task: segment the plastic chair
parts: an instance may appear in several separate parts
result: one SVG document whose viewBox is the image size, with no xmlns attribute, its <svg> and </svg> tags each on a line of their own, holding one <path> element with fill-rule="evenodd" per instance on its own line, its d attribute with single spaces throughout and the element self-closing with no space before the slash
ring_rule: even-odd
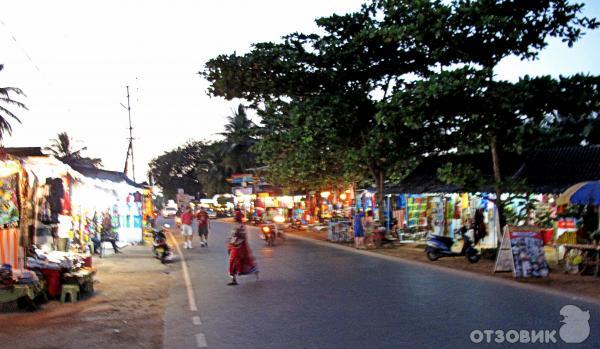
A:
<svg viewBox="0 0 600 349">
<path fill-rule="evenodd" d="M 64 284 L 63 286 L 62 284 L 61 299 L 61 303 L 65 303 L 67 299 L 67 294 L 69 297 L 69 301 L 73 303 L 79 299 L 80 288 L 79 285 L 74 285 Z"/>
</svg>

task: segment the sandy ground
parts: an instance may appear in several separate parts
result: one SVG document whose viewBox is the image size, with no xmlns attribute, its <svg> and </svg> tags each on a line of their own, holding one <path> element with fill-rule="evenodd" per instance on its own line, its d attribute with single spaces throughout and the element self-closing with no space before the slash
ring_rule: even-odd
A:
<svg viewBox="0 0 600 349">
<path fill-rule="evenodd" d="M 95 279 L 95 293 L 76 303 L 62 304 L 58 301 L 51 301 L 43 305 L 41 310 L 34 312 L 14 311 L 0 313 L 0 348 L 84 348 L 88 349 L 129 348 L 162 348 L 163 340 L 163 316 L 171 278 L 171 266 L 162 265 L 159 261 L 151 257 L 150 246 L 135 246 L 124 249 L 124 253 L 103 258 L 94 258 L 94 265 L 98 270 Z"/>
<path fill-rule="evenodd" d="M 424 248 L 411 245 L 404 245 L 391 248 L 370 249 L 371 252 L 424 263 L 433 263 L 438 266 L 471 272 L 484 275 L 491 275 L 518 283 L 533 284 L 576 295 L 594 298 L 600 301 L 600 277 L 574 275 L 566 274 L 563 272 L 560 266 L 556 264 L 554 255 L 549 255 L 548 258 L 551 269 L 551 273 L 548 278 L 538 279 L 524 279 L 516 280 L 510 272 L 506 273 L 493 273 L 495 261 L 494 260 L 482 258 L 478 263 L 472 264 L 467 261 L 464 257 L 448 258 L 442 258 L 434 262 L 429 261 L 424 252 Z M 301 229 L 297 230 L 289 228 L 285 230 L 289 234 L 294 234 L 319 240 L 327 241 L 327 231 L 318 232 L 306 229 Z M 349 249 L 353 248 L 353 244 L 347 244 Z M 552 253 L 552 249 L 548 249 L 548 253 Z"/>
</svg>

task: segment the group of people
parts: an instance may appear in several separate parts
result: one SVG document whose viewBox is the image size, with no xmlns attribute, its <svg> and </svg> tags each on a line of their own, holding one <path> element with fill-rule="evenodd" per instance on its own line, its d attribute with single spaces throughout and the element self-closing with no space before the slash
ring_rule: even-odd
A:
<svg viewBox="0 0 600 349">
<path fill-rule="evenodd" d="M 231 235 L 227 245 L 227 249 L 229 257 L 228 264 L 228 271 L 231 281 L 226 285 L 238 285 L 237 280 L 237 276 L 253 274 L 258 278 L 258 266 L 249 246 L 246 229 L 243 223 L 243 213 L 238 209 L 235 213 L 236 226 Z M 191 207 L 187 207 L 181 215 L 181 232 L 184 239 L 184 248 L 188 249 L 192 249 L 193 230 L 194 219 L 198 227 L 198 233 L 200 240 L 200 247 L 208 247 L 208 236 L 210 225 L 208 214 L 204 208 L 200 208 L 197 212 L 193 212 Z"/>
<path fill-rule="evenodd" d="M 184 212 L 181 216 L 181 231 L 184 238 L 184 248 L 189 249 L 193 248 L 192 242 L 193 238 L 193 225 L 194 219 L 196 220 L 198 229 L 198 233 L 201 247 L 208 247 L 208 235 L 210 226 L 210 222 L 207 211 L 202 207 L 196 212 L 194 214 L 191 207 L 187 207 Z"/>
<path fill-rule="evenodd" d="M 359 211 L 353 214 L 353 225 L 355 248 L 360 249 L 365 249 L 369 246 L 375 245 L 375 240 L 380 240 L 385 238 L 385 228 L 377 227 L 374 220 L 374 215 L 372 210 L 365 211 L 367 212 Z"/>
</svg>

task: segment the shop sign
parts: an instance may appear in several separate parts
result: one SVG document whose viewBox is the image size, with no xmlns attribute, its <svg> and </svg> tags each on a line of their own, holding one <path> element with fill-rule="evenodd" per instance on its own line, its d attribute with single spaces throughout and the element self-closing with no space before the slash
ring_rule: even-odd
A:
<svg viewBox="0 0 600 349">
<path fill-rule="evenodd" d="M 228 182 L 232 183 L 233 184 L 254 183 L 255 179 L 252 174 L 233 174 L 229 179 L 228 177 Z"/>
<path fill-rule="evenodd" d="M 236 196 L 249 195 L 253 194 L 253 188 L 251 187 L 237 187 L 239 188 L 234 188 L 234 195 Z"/>
<path fill-rule="evenodd" d="M 518 227 L 508 226 L 505 230 L 495 266 L 495 272 L 512 271 L 516 278 L 547 277 L 549 274 L 549 268 L 546 260 L 542 235 L 538 227 Z"/>
</svg>

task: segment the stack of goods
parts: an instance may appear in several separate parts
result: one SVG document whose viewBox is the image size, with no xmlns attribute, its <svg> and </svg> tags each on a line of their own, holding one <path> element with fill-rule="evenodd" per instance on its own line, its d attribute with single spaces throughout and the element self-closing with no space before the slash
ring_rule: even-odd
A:
<svg viewBox="0 0 600 349">
<path fill-rule="evenodd" d="M 15 281 L 13 277 L 12 268 L 10 264 L 3 264 L 0 268 L 0 288 L 10 287 L 10 286 L 14 285 Z"/>
<path fill-rule="evenodd" d="M 74 253 L 58 251 L 53 251 L 46 253 L 39 249 L 35 249 L 33 255 L 27 258 L 27 268 L 32 269 L 70 270 L 76 270 L 84 265 L 84 259 L 80 256 Z"/>
<path fill-rule="evenodd" d="M 21 271 L 17 270 L 13 271 L 10 264 L 4 264 L 0 269 L 0 289 L 10 287 L 16 285 L 32 285 L 39 286 L 39 279 L 37 275 L 33 272 L 29 270 L 25 270 Z"/>
<path fill-rule="evenodd" d="M 28 270 L 24 270 L 22 271 L 15 271 L 13 275 L 16 279 L 17 280 L 17 284 L 24 285 L 34 285 L 38 286 L 39 284 L 39 279 L 35 272 Z"/>
<path fill-rule="evenodd" d="M 427 202 L 426 198 L 422 197 L 409 197 L 408 200 L 408 227 L 423 226 L 427 226 Z"/>
</svg>

